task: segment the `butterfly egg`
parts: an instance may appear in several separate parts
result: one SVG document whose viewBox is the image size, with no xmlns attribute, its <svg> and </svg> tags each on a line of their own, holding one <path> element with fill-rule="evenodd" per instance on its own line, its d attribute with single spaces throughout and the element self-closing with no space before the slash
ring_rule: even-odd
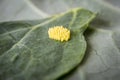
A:
<svg viewBox="0 0 120 80">
<path fill-rule="evenodd" d="M 54 26 L 56 27 L 49 28 L 48 33 L 50 39 L 58 40 L 59 41 L 63 42 L 64 41 L 68 41 L 70 38 L 70 30 L 69 30 L 66 28 L 62 26 Z"/>
</svg>

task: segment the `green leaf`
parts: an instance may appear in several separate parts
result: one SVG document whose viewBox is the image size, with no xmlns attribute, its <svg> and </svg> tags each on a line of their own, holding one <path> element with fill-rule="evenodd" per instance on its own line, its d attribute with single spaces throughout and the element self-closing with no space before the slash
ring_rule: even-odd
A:
<svg viewBox="0 0 120 80">
<path fill-rule="evenodd" d="M 86 47 L 86 42 L 84 38 L 83 33 L 86 29 L 88 25 L 93 19 L 95 16 L 95 14 L 87 10 L 77 8 L 63 14 L 57 15 L 54 16 L 49 18 L 38 21 L 27 21 L 9 22 L 5 22 L 0 24 L 0 80 L 49 80 L 53 80 L 59 77 L 68 72 L 79 64 L 83 58 L 85 53 Z M 71 33 L 71 38 L 69 41 L 65 42 L 61 42 L 53 40 L 48 38 L 48 30 L 51 26 L 52 27 L 57 25 L 64 26 L 69 29 L 70 29 Z"/>
<path fill-rule="evenodd" d="M 120 62 L 119 64 L 120 58 L 120 8 L 115 7 L 105 1 L 111 1 L 109 0 L 70 0 L 48 0 L 39 0 L 33 1 L 35 0 L 28 0 L 32 2 L 37 8 L 46 13 L 49 15 L 58 14 L 56 13 L 62 12 L 69 9 L 76 7 L 82 7 L 90 10 L 94 12 L 98 13 L 96 20 L 93 21 L 92 26 L 93 27 L 95 27 L 95 29 L 88 29 L 85 37 L 86 37 L 88 45 L 86 52 L 86 56 L 84 61 L 82 67 L 80 66 L 77 70 L 75 74 L 69 75 L 72 76 L 68 79 L 71 80 L 108 80 L 119 80 L 120 78 L 119 73 L 120 75 Z M 118 1 L 117 2 L 119 5 L 119 0 L 115 0 L 117 1 L 112 1 L 114 2 Z M 63 76 L 62 80 L 64 78 Z M 59 10 L 58 8 L 59 5 Z M 104 29 L 106 30 L 101 30 Z"/>
<path fill-rule="evenodd" d="M 8 50 L 16 43 L 31 29 L 31 27 L 39 23 L 41 23 L 49 19 L 50 18 L 45 19 L 32 21 L 18 21 L 6 22 L 0 23 L 0 55 L 1 55 Z"/>
</svg>

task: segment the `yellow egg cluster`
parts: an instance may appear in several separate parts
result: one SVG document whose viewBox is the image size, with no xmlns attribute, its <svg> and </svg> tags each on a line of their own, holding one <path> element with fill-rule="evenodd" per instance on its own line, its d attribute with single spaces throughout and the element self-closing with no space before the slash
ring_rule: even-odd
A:
<svg viewBox="0 0 120 80">
<path fill-rule="evenodd" d="M 63 42 L 64 41 L 68 41 L 70 38 L 70 30 L 67 30 L 69 29 L 62 27 L 64 26 L 54 26 L 56 27 L 49 28 L 48 32 L 49 38 Z"/>
</svg>

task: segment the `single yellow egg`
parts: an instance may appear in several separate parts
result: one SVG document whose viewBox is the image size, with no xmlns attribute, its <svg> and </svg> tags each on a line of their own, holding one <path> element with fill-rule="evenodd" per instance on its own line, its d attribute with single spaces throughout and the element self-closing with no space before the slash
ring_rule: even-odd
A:
<svg viewBox="0 0 120 80">
<path fill-rule="evenodd" d="M 56 27 L 49 28 L 48 32 L 49 38 L 63 42 L 64 41 L 68 41 L 70 38 L 70 30 L 67 30 L 69 29 L 62 27 L 64 26 L 54 26 Z"/>
</svg>

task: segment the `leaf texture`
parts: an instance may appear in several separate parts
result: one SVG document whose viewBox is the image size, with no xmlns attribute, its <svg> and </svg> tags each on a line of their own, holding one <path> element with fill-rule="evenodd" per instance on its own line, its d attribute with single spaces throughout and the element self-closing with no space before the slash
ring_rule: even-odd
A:
<svg viewBox="0 0 120 80">
<path fill-rule="evenodd" d="M 84 38 L 83 33 L 86 29 L 87 28 L 89 23 L 94 19 L 95 15 L 95 14 L 87 10 L 77 8 L 63 14 L 57 15 L 54 16 L 46 19 L 35 21 L 29 21 L 9 22 L 5 22 L 0 24 L 0 80 L 52 80 L 56 79 L 64 74 L 69 72 L 69 71 L 75 67 L 80 63 L 84 56 L 86 48 L 86 42 Z M 50 27 L 53 27 L 57 25 L 64 26 L 69 29 L 70 29 L 71 33 L 71 39 L 67 42 L 61 42 L 53 40 L 48 38 L 48 34 L 47 32 Z"/>
<path fill-rule="evenodd" d="M 120 59 L 120 9 L 115 7 L 108 3 L 103 0 L 58 0 L 60 1 L 52 0 L 41 0 L 39 3 L 39 0 L 36 1 L 30 0 L 35 6 L 44 12 L 45 12 L 49 15 L 58 13 L 76 7 L 82 7 L 90 10 L 97 13 L 98 14 L 96 19 L 93 22 L 91 26 L 95 28 L 86 29 L 88 30 L 85 32 L 86 37 L 85 35 L 88 44 L 86 52 L 86 57 L 84 58 L 83 65 L 78 68 L 76 72 L 77 73 L 71 74 L 73 75 L 69 78 L 66 79 L 71 80 L 118 80 L 120 79 L 119 75 L 120 69 L 120 63 L 119 65 L 120 60 L 119 57 Z M 45 5 L 49 5 L 50 6 L 49 8 Z M 58 5 L 60 5 L 58 10 Z M 114 2 L 118 1 L 119 2 L 118 0 L 114 1 Z M 53 5 L 50 4 L 52 3 Z M 118 2 L 117 4 L 119 4 Z M 63 77 L 62 79 L 64 79 Z"/>
</svg>

